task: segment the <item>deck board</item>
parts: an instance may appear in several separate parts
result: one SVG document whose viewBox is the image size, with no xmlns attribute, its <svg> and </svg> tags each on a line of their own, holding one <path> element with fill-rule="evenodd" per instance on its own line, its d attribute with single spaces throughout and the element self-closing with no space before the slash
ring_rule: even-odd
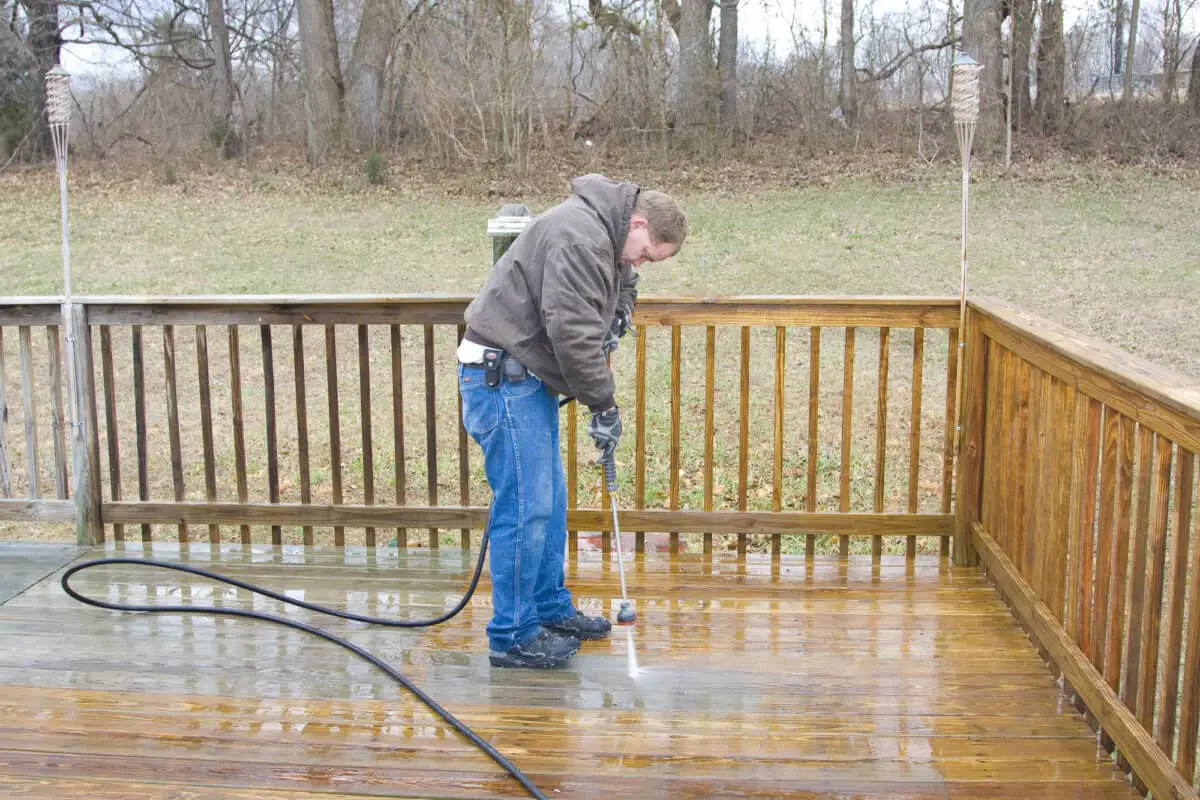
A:
<svg viewBox="0 0 1200 800">
<path fill-rule="evenodd" d="M 643 670 L 630 678 L 624 630 L 606 642 L 587 643 L 568 669 L 544 672 L 492 669 L 487 663 L 483 632 L 490 615 L 487 579 L 462 615 L 430 631 L 388 629 L 287 611 L 382 655 L 515 762 L 548 796 L 570 798 L 818 798 L 1133 798 L 1129 786 L 1097 750 L 1095 736 L 1060 694 L 1045 665 L 979 570 L 930 561 L 727 561 L 651 555 L 632 564 L 627 576 L 640 616 L 632 638 Z M 521 787 L 390 680 L 344 651 L 297 632 L 247 620 L 177 615 L 134 615 L 83 608 L 62 593 L 53 574 L 0 605 L 0 797 L 276 800 L 334 800 L 363 796 L 462 798 L 522 797 Z M 383 616 L 432 615 L 456 600 L 473 564 L 458 552 L 329 550 L 158 545 L 106 554 L 185 561 L 334 607 Z M 278 612 L 278 604 L 177 572 L 119 566 L 80 575 L 76 588 L 117 601 L 212 604 Z M 598 554 L 582 554 L 567 577 L 583 608 L 616 614 L 617 571 Z M 0 545 L 0 577 L 10 570 L 5 545 Z"/>
</svg>

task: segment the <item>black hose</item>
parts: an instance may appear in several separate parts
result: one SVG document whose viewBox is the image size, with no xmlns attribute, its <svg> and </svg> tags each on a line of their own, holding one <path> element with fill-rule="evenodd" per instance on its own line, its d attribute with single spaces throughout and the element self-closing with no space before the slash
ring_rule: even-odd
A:
<svg viewBox="0 0 1200 800">
<path fill-rule="evenodd" d="M 478 584 L 489 541 L 485 532 L 476 569 L 464 596 L 454 608 L 441 616 L 425 620 L 402 620 L 375 618 L 332 609 L 292 598 L 239 580 L 190 566 L 148 559 L 124 558 L 105 558 L 87 561 L 69 568 L 62 576 L 61 586 L 70 597 L 86 605 L 117 611 L 157 613 L 203 613 L 255 619 L 283 625 L 318 637 L 348 650 L 388 674 L 512 776 L 535 799 L 546 800 L 545 795 L 514 765 L 470 728 L 456 718 L 401 673 L 370 652 L 347 640 L 315 627 L 271 614 L 237 609 L 183 605 L 132 605 L 113 603 L 84 596 L 70 586 L 70 578 L 78 572 L 99 566 L 121 564 L 157 567 L 193 574 L 312 611 L 354 621 L 393 627 L 419 628 L 442 623 L 459 613 L 468 603 Z"/>
</svg>

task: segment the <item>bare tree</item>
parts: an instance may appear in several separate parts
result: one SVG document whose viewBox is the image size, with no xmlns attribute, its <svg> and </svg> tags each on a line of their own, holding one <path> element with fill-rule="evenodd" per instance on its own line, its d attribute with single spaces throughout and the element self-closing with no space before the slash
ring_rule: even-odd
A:
<svg viewBox="0 0 1200 800">
<path fill-rule="evenodd" d="M 1185 3 L 1181 0 L 1164 0 L 1162 10 L 1163 29 L 1162 34 L 1162 53 L 1164 78 L 1162 87 L 1164 101 L 1169 104 L 1175 101 L 1178 87 L 1177 76 L 1187 53 L 1182 34 L 1185 17 L 1194 5 L 1194 0 Z"/>
<path fill-rule="evenodd" d="M 331 0 L 298 0 L 297 6 L 304 80 L 307 156 L 312 163 L 319 163 L 333 149 L 341 145 L 343 136 L 344 90 L 339 62 L 332 4 Z"/>
<path fill-rule="evenodd" d="M 675 108 L 677 129 L 685 132 L 707 126 L 710 121 L 711 110 L 712 58 L 709 33 L 712 5 L 711 0 L 663 0 L 663 7 L 679 41 L 678 82 Z"/>
<path fill-rule="evenodd" d="M 1200 38 L 1193 45 L 1193 52 L 1190 70 L 1190 78 L 1188 90 L 1188 103 L 1193 115 L 1200 116 Z"/>
<path fill-rule="evenodd" d="M 1122 101 L 1128 108 L 1132 109 L 1133 89 L 1133 76 L 1138 34 L 1138 21 L 1140 14 L 1140 0 L 1131 0 L 1130 19 L 1126 59 L 1126 70 L 1124 76 Z"/>
<path fill-rule="evenodd" d="M 980 84 L 980 116 L 976 136 L 976 141 L 981 153 L 995 146 L 1003 129 L 1002 59 L 1001 36 L 1001 9 L 999 0 L 965 0 L 962 38 L 964 50 L 983 66 Z"/>
<path fill-rule="evenodd" d="M 1112 75 L 1123 75 L 1125 12 L 1125 0 L 1114 0 L 1113 5 L 1112 66 Z"/>
<path fill-rule="evenodd" d="M 233 128 L 234 85 L 229 33 L 226 20 L 224 0 L 207 0 L 208 21 L 211 34 L 212 57 L 215 68 L 215 106 L 213 110 L 213 122 L 212 135 L 225 157 L 234 157 L 240 154 L 242 145 L 241 137 Z"/>
<path fill-rule="evenodd" d="M 722 126 L 727 132 L 732 130 L 736 120 L 738 87 L 737 78 L 738 41 L 738 0 L 720 0 L 720 26 L 718 50 L 718 69 L 721 83 L 720 116 Z"/>
<path fill-rule="evenodd" d="M 854 0 L 841 0 L 840 37 L 840 58 L 839 105 L 848 123 L 853 125 L 858 114 L 857 85 L 855 65 L 854 14 Z"/>
<path fill-rule="evenodd" d="M 1057 131 L 1061 129 L 1065 108 L 1065 96 L 1064 89 L 1066 65 L 1065 60 L 1066 51 L 1064 37 L 1062 0 L 1043 0 L 1041 12 L 1041 23 L 1037 59 L 1038 71 L 1037 75 L 1038 89 L 1034 112 L 1042 132 Z"/>
<path fill-rule="evenodd" d="M 59 63 L 62 43 L 59 28 L 59 0 L 22 0 L 28 21 L 28 33 L 26 47 L 33 60 L 34 119 L 37 125 L 32 140 L 35 152 L 40 156 L 46 157 L 53 153 L 50 133 L 45 113 L 45 74 Z"/>
<path fill-rule="evenodd" d="M 1027 125 L 1032 116 L 1032 102 L 1030 73 L 1032 57 L 1032 46 L 1034 30 L 1035 5 L 1034 0 L 1014 0 L 1012 6 L 1010 68 L 1012 72 L 1013 112 L 1014 128 L 1021 129 Z"/>
</svg>

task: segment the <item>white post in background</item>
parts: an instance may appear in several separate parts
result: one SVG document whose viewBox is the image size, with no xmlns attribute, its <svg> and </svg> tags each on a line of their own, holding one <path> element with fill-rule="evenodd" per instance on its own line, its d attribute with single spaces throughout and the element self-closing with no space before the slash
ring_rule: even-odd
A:
<svg viewBox="0 0 1200 800">
<path fill-rule="evenodd" d="M 966 328 L 965 323 L 968 266 L 967 251 L 968 219 L 971 153 L 980 107 L 980 74 L 983 68 L 966 53 L 958 52 L 952 66 L 952 81 L 951 106 L 962 163 L 962 204 L 959 354 L 956 384 L 956 410 L 960 415 L 955 428 L 954 452 L 958 452 L 961 433 L 961 412 L 963 400 L 963 377 L 965 369 Z"/>
<path fill-rule="evenodd" d="M 81 544 L 95 544 L 89 511 L 90 502 L 87 442 L 85 427 L 87 402 L 84 397 L 85 383 L 90 384 L 80 367 L 78 346 L 80 332 L 79 317 L 73 307 L 70 260 L 67 191 L 67 172 L 71 110 L 70 75 L 59 65 L 55 65 L 46 75 L 46 110 L 53 143 L 59 180 L 63 269 L 64 277 L 64 298 L 61 310 L 62 326 L 65 336 L 65 357 L 68 388 L 72 454 L 72 492 L 76 507 L 77 541 Z"/>
</svg>

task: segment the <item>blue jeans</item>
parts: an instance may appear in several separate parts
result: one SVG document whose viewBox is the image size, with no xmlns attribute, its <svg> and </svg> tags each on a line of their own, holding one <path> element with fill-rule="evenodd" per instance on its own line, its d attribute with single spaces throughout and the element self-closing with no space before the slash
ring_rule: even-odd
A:
<svg viewBox="0 0 1200 800">
<path fill-rule="evenodd" d="M 490 649 L 504 652 L 537 636 L 542 622 L 554 621 L 575 615 L 571 594 L 564 586 L 564 554 L 566 538 L 566 490 L 559 444 L 559 407 L 556 399 L 533 374 L 516 384 L 505 378 L 497 388 L 488 388 L 482 367 L 459 365 L 459 385 L 463 403 L 463 422 L 467 431 L 483 450 L 485 474 L 494 495 L 488 520 L 493 616 L 487 628 Z"/>
</svg>

